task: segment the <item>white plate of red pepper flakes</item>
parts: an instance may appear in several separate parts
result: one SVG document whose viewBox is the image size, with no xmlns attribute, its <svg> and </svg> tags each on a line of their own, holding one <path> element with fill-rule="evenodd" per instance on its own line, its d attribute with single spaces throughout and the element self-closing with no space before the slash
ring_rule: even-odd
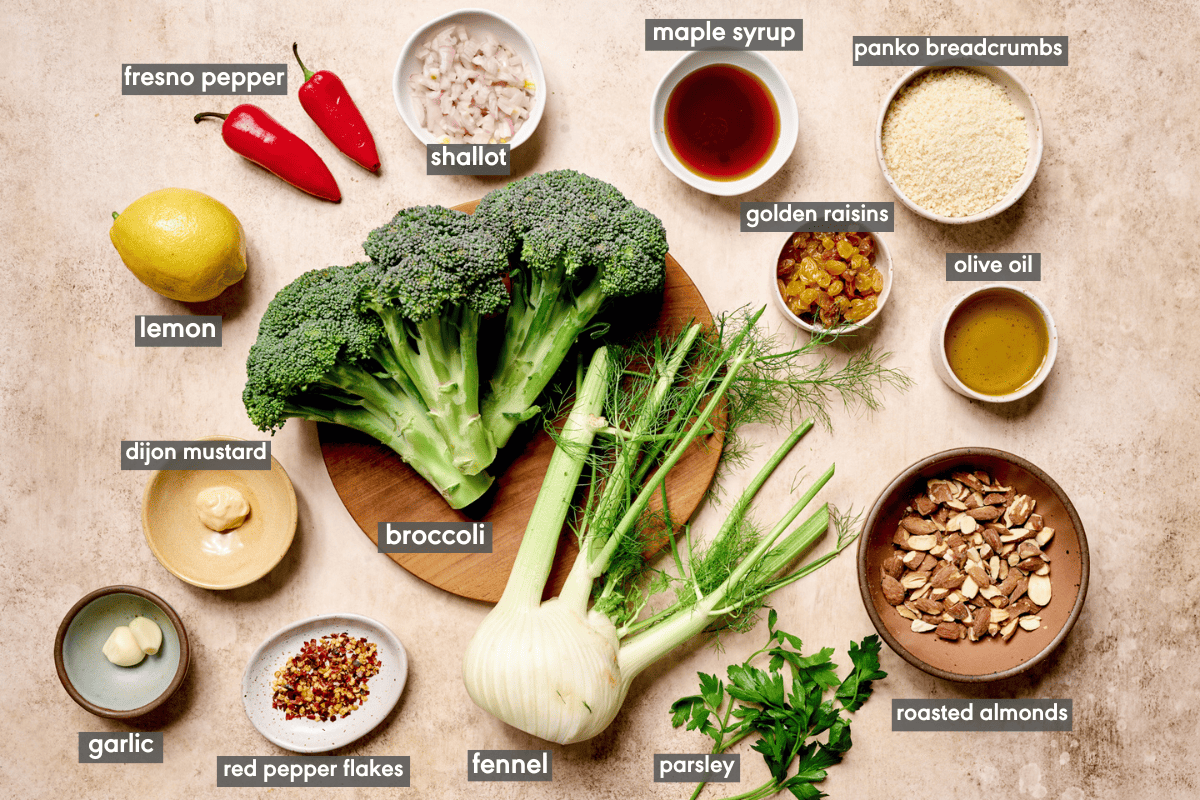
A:
<svg viewBox="0 0 1200 800">
<path fill-rule="evenodd" d="M 397 705 L 407 677 L 407 656 L 404 647 L 389 629 L 371 618 L 350 614 L 313 616 L 285 627 L 267 638 L 252 654 L 242 679 L 243 701 L 249 720 L 268 740 L 285 749 L 300 753 L 322 753 L 350 744 L 376 728 Z"/>
</svg>

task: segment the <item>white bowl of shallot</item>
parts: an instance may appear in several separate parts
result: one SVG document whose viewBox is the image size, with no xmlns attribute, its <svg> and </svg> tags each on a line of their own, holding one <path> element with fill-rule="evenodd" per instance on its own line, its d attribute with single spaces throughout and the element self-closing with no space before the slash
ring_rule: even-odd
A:
<svg viewBox="0 0 1200 800">
<path fill-rule="evenodd" d="M 529 139 L 542 117 L 547 97 L 543 69 L 534 44 L 523 31 L 507 18 L 484 9 L 460 9 L 432 20 L 414 32 L 405 43 L 394 72 L 393 94 L 401 117 L 419 140 L 427 144 L 483 144 L 508 143 L 512 149 Z"/>
</svg>

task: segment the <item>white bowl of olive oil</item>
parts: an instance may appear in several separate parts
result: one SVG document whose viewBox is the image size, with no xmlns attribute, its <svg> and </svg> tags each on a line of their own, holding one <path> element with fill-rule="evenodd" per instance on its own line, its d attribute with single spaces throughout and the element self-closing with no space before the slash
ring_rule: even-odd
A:
<svg viewBox="0 0 1200 800">
<path fill-rule="evenodd" d="M 1057 329 L 1048 308 L 1031 293 L 1009 284 L 988 284 L 973 289 L 947 304 L 940 314 L 933 330 L 930 345 L 935 370 L 947 385 L 966 397 L 990 403 L 1006 403 L 1026 397 L 1044 383 L 1056 358 L 1058 343 Z"/>
</svg>

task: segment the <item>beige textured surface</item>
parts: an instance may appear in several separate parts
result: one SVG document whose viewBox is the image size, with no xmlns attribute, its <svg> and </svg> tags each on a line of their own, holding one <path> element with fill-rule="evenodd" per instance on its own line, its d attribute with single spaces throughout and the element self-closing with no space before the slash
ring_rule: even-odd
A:
<svg viewBox="0 0 1200 800">
<path fill-rule="evenodd" d="M 466 749 L 540 746 L 473 708 L 458 679 L 460 652 L 486 609 L 425 586 L 372 549 L 340 505 L 324 471 L 311 425 L 291 422 L 274 443 L 300 495 L 300 530 L 288 558 L 258 584 L 221 594 L 184 585 L 159 566 L 143 542 L 138 511 L 146 474 L 118 470 L 118 441 L 254 434 L 239 404 L 244 357 L 272 291 L 305 269 L 355 258 L 364 233 L 406 204 L 471 200 L 496 183 L 480 179 L 424 177 L 421 150 L 394 110 L 389 83 L 398 48 L 411 30 L 448 7 L 432 3 L 37 3 L 21 0 L 4 6 L 0 86 L 4 339 L 0 370 L 5 448 L 0 458 L 1 596 L 0 795 L 22 797 L 241 797 L 255 792 L 214 788 L 216 755 L 277 754 L 242 713 L 238 682 L 251 650 L 275 628 L 315 613 L 350 611 L 381 619 L 405 642 L 411 657 L 410 683 L 390 723 L 345 753 L 411 755 L 414 797 L 473 796 L 684 797 L 684 786 L 650 783 L 651 753 L 701 750 L 701 738 L 669 728 L 670 701 L 694 690 L 696 670 L 715 671 L 758 646 L 758 635 L 730 640 L 725 654 L 702 648 L 682 652 L 640 678 L 614 727 L 590 743 L 555 751 L 555 783 L 481 787 L 464 781 Z M 1016 69 L 1040 101 L 1047 136 L 1043 167 L 1022 203 L 991 222 L 964 229 L 937 226 L 898 208 L 895 293 L 873 336 L 918 383 L 872 418 L 836 417 L 836 434 L 814 433 L 787 464 L 815 469 L 836 458 L 839 472 L 824 497 L 863 508 L 902 467 L 938 449 L 969 444 L 998 446 L 1024 455 L 1051 472 L 1078 505 L 1092 543 L 1092 592 L 1075 632 L 1050 662 L 1022 680 L 968 690 L 927 677 L 885 652 L 890 677 L 854 722 L 855 747 L 822 788 L 837 798 L 1191 798 L 1200 794 L 1197 656 L 1198 551 L 1194 539 L 1200 385 L 1197 250 L 1197 7 L 1175 0 L 1139 4 L 1064 2 L 705 4 L 671 2 L 614 6 L 583 0 L 570 4 L 508 3 L 503 8 L 540 46 L 551 94 L 541 130 L 515 157 L 520 172 L 572 166 L 609 180 L 663 217 L 674 252 L 717 311 L 765 301 L 764 271 L 780 245 L 777 236 L 737 233 L 737 200 L 702 196 L 669 175 L 651 151 L 646 118 L 651 92 L 676 55 L 642 52 L 643 17 L 804 17 L 805 52 L 773 56 L 797 95 L 803 123 L 796 153 L 784 171 L 746 199 L 890 200 L 871 148 L 878 102 L 902 70 L 850 66 L 852 34 L 1064 34 L 1070 36 L 1071 67 Z M 145 586 L 173 602 L 193 636 L 193 672 L 173 704 L 144 728 L 166 730 L 165 765 L 77 765 L 77 732 L 131 729 L 92 717 L 69 700 L 52 670 L 52 634 L 63 613 L 85 592 L 114 582 Z M 121 97 L 117 75 L 121 62 L 285 62 L 296 39 L 310 65 L 340 73 L 376 134 L 384 173 L 372 177 L 337 154 L 294 101 L 301 73 L 291 67 L 292 97 L 263 98 L 262 105 L 315 146 L 331 166 L 347 199 L 338 207 L 308 198 L 225 150 L 217 125 L 192 125 L 193 113 L 232 107 L 232 98 Z M 1057 316 L 1062 342 L 1056 371 L 1042 390 L 1013 407 L 997 409 L 967 402 L 937 380 L 926 354 L 929 321 L 955 290 L 941 276 L 946 251 L 1038 251 L 1045 276 L 1036 289 Z M 189 309 L 153 294 L 127 274 L 108 241 L 109 214 L 149 191 L 174 184 L 221 198 L 240 217 L 249 238 L 249 278 L 216 301 Z M 1068 734 L 899 734 L 888 729 L 890 698 L 1059 697 L 1075 700 L 1075 732 Z M 777 598 L 782 624 L 814 645 L 838 646 L 871 631 L 856 591 L 852 558 L 845 557 Z M 223 349 L 133 349 L 132 316 L 190 311 L 225 314 Z M 745 788 L 764 771 L 753 753 L 744 759 Z M 766 491 L 776 505 L 787 491 L 785 476 Z M 923 761 L 941 762 L 936 790 Z M 357 790 L 336 796 L 383 797 L 384 790 Z"/>
</svg>

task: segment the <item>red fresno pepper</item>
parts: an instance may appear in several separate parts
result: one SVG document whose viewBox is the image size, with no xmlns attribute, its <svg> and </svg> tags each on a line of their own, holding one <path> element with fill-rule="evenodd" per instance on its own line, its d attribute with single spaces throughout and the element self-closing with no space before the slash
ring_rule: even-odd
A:
<svg viewBox="0 0 1200 800">
<path fill-rule="evenodd" d="M 361 166 L 372 172 L 377 172 L 380 164 L 375 143 L 367 125 L 340 78 L 331 72 L 323 70 L 315 73 L 307 69 L 299 57 L 297 43 L 293 43 L 293 51 L 305 77 L 305 83 L 299 88 L 298 97 L 303 107 L 310 117 L 338 149 Z"/>
<path fill-rule="evenodd" d="M 222 135 L 225 142 L 232 150 L 300 189 L 317 197 L 337 203 L 341 201 L 341 193 L 333 176 L 319 155 L 304 141 L 284 127 L 262 109 L 249 103 L 234 107 L 227 115 L 207 112 L 195 115 L 194 120 L 197 124 L 204 118 L 214 117 L 223 119 Z"/>
</svg>

